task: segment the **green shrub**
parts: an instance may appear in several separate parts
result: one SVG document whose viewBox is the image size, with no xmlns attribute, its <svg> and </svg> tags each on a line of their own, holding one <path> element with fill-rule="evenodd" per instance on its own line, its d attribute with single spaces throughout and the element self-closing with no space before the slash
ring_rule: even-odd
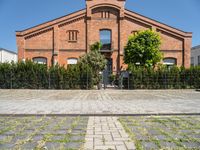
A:
<svg viewBox="0 0 200 150">
<path fill-rule="evenodd" d="M 193 67 L 189 69 L 182 68 L 184 67 L 179 68 L 175 66 L 170 68 L 168 68 L 165 66 L 158 66 L 156 69 L 148 68 L 141 67 L 129 65 L 128 71 L 132 73 L 129 79 L 129 88 L 134 89 L 187 89 L 191 88 L 192 89 L 196 88 L 196 89 L 200 88 L 200 67 Z M 127 82 L 126 80 L 128 79 L 125 79 L 126 83 Z"/>
<path fill-rule="evenodd" d="M 18 89 L 71 89 L 86 89 L 91 88 L 93 87 L 92 78 L 92 72 L 90 67 L 85 65 L 79 66 L 81 65 L 74 65 L 68 66 L 67 70 L 65 67 L 57 65 L 54 66 L 49 68 L 45 65 L 38 64 L 28 60 L 26 62 L 10 63 L 1 63 L 0 66 L 0 88 L 3 89 L 11 89 L 9 88 Z"/>
</svg>

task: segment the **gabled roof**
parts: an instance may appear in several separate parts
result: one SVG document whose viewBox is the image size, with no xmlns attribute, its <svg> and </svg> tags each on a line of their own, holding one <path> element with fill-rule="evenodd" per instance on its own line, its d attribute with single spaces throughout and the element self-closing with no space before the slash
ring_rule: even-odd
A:
<svg viewBox="0 0 200 150">
<path fill-rule="evenodd" d="M 86 15 L 86 9 L 81 9 L 83 10 L 79 10 L 75 12 L 71 13 L 61 17 L 48 21 L 32 27 L 30 28 L 25 29 L 20 31 L 16 31 L 16 35 L 18 36 L 22 36 L 30 33 L 39 31 L 40 30 L 46 29 L 55 25 L 56 24 L 60 24 L 65 22 L 69 20 L 74 20 L 80 17 L 82 17 Z"/>
<path fill-rule="evenodd" d="M 52 29 L 53 26 L 57 24 L 61 25 L 71 21 L 76 20 L 80 18 L 86 17 L 86 9 L 82 9 L 82 10 L 77 11 L 69 14 L 52 20 L 38 25 L 21 31 L 16 31 L 16 35 L 19 36 L 25 36 L 39 31 Z M 132 11 L 125 9 L 125 17 L 127 17 L 140 22 L 144 24 L 157 27 L 158 29 L 162 31 L 163 30 L 178 36 L 181 37 L 192 37 L 192 32 L 185 32 L 181 30 L 168 25 L 155 20 L 142 15 Z"/>
<path fill-rule="evenodd" d="M 127 9 L 125 9 L 125 16 L 132 18 L 147 24 L 148 25 L 152 25 L 158 27 L 160 29 L 168 30 L 168 31 L 172 32 L 181 36 L 188 37 L 192 37 L 192 32 L 185 32 L 181 30 L 168 25 L 160 22 L 156 20 L 152 19 L 137 13 Z"/>
<path fill-rule="evenodd" d="M 4 51 L 18 55 L 17 54 L 17 53 L 13 51 L 2 48 L 0 48 L 0 51 Z"/>
</svg>

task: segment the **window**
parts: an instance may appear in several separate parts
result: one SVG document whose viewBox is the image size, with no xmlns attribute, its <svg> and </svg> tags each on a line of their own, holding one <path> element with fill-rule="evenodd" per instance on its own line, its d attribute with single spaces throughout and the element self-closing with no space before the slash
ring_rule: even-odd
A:
<svg viewBox="0 0 200 150">
<path fill-rule="evenodd" d="M 101 18 L 110 18 L 110 12 L 108 11 L 102 11 L 101 14 Z"/>
<path fill-rule="evenodd" d="M 70 65 L 77 64 L 78 59 L 76 58 L 68 58 L 67 60 L 67 64 Z"/>
<path fill-rule="evenodd" d="M 111 50 L 111 30 L 106 30 L 108 29 L 104 30 L 100 30 L 100 41 L 102 44 L 102 50 Z"/>
<path fill-rule="evenodd" d="M 174 58 L 166 58 L 163 60 L 163 64 L 168 65 L 166 66 L 171 66 L 176 65 L 176 59 Z"/>
<path fill-rule="evenodd" d="M 37 57 L 33 58 L 33 60 L 34 63 L 43 64 L 47 64 L 47 58 L 43 57 Z"/>
<path fill-rule="evenodd" d="M 198 64 L 200 67 L 200 56 L 198 56 Z"/>
<path fill-rule="evenodd" d="M 194 57 L 191 57 L 191 66 L 194 66 Z"/>
<path fill-rule="evenodd" d="M 68 33 L 68 41 L 71 42 L 77 42 L 78 38 L 78 31 L 76 30 L 69 30 Z"/>
</svg>

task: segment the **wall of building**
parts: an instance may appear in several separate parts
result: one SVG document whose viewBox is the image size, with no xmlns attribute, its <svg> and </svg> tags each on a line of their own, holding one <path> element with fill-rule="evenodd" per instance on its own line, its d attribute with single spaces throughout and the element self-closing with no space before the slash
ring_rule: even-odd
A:
<svg viewBox="0 0 200 150">
<path fill-rule="evenodd" d="M 160 32 L 161 37 L 162 41 L 161 50 L 164 54 L 164 58 L 176 58 L 178 66 L 182 66 L 189 67 L 190 65 L 191 33 L 187 33 L 173 28 L 152 20 L 139 15 L 130 11 L 124 9 L 125 0 L 86 0 L 86 4 L 87 6 L 86 10 L 82 10 L 64 17 L 59 18 L 50 22 L 45 23 L 36 27 L 21 32 L 17 32 L 17 42 L 19 54 L 18 55 L 19 59 L 31 59 L 35 57 L 43 57 L 47 58 L 48 65 L 50 66 L 53 60 L 58 63 L 62 65 L 67 66 L 67 58 L 78 58 L 90 50 L 90 45 L 100 40 L 100 30 L 105 29 L 111 30 L 112 34 L 112 51 L 110 54 L 106 53 L 106 57 L 109 57 L 113 59 L 113 71 L 127 66 L 123 62 L 124 48 L 128 40 L 129 35 L 136 31 L 148 29 L 154 29 Z M 69 41 L 69 31 L 73 31 L 71 30 L 77 31 L 77 41 Z M 105 15 L 104 12 L 109 12 L 109 18 L 101 17 Z"/>
<path fill-rule="evenodd" d="M 200 57 L 200 46 L 199 46 L 192 48 L 191 53 L 191 64 L 192 66 L 196 66 L 200 65 L 200 62 L 198 62 L 198 57 Z M 194 61 L 195 62 L 192 62 L 192 58 Z"/>
<path fill-rule="evenodd" d="M 4 50 L 0 50 L 0 61 L 1 63 L 8 62 L 13 62 L 11 61 L 17 62 L 17 54 L 12 53 Z"/>
</svg>

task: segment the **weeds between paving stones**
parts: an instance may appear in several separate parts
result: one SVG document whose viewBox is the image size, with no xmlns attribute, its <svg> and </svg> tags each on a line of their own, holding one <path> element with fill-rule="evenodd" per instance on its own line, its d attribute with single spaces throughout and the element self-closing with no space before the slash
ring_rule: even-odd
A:
<svg viewBox="0 0 200 150">
<path fill-rule="evenodd" d="M 198 132 L 200 135 L 200 129 L 199 125 L 200 123 L 199 116 L 194 117 L 178 116 L 167 116 L 163 117 L 159 116 L 152 116 L 148 117 L 121 117 L 119 120 L 122 124 L 124 128 L 131 138 L 135 143 L 136 147 L 136 149 L 140 150 L 147 149 L 192 149 L 196 150 L 200 149 L 200 142 L 198 138 L 195 138 L 196 136 L 198 137 Z"/>
<path fill-rule="evenodd" d="M 49 149 L 75 149 L 79 149 L 83 146 L 86 132 L 87 123 L 88 117 L 48 117 L 44 116 L 40 117 L 35 116 L 29 117 L 15 117 L 9 116 L 11 117 L 0 117 L 0 149 L 31 149 L 42 150 L 46 148 Z"/>
</svg>

